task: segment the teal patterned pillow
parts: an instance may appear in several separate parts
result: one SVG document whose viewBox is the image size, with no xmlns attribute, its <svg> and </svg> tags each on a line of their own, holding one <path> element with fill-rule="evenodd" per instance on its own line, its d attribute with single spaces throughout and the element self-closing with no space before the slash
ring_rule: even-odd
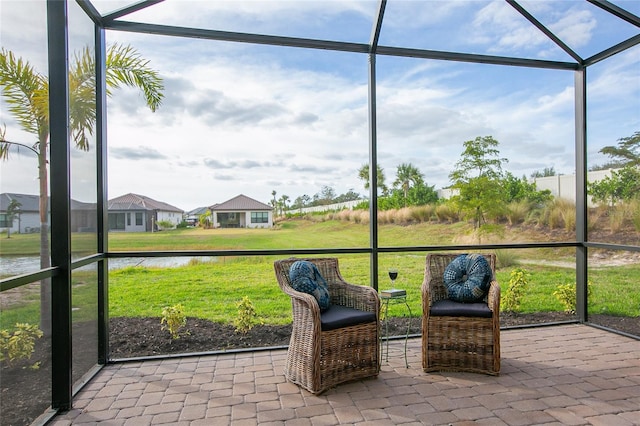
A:
<svg viewBox="0 0 640 426">
<path fill-rule="evenodd" d="M 308 261 L 296 261 L 290 266 L 289 275 L 289 279 L 291 283 L 291 287 L 298 291 L 313 295 L 318 302 L 321 312 L 325 311 L 329 308 L 330 302 L 330 297 L 326 280 L 323 278 L 315 264 Z"/>
<path fill-rule="evenodd" d="M 449 299 L 458 302 L 478 302 L 484 298 L 489 289 L 493 274 L 489 264 L 484 256 L 477 254 L 464 254 L 455 258 L 446 268 L 444 274 L 444 283 L 447 288 Z"/>
</svg>

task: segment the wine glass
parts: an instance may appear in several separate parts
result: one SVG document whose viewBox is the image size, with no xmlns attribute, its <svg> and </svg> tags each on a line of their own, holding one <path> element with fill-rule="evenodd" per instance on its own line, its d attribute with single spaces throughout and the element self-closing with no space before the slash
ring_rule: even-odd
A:
<svg viewBox="0 0 640 426">
<path fill-rule="evenodd" d="M 397 268 L 390 268 L 388 272 L 390 278 L 392 283 L 392 288 L 398 275 L 398 271 Z"/>
</svg>

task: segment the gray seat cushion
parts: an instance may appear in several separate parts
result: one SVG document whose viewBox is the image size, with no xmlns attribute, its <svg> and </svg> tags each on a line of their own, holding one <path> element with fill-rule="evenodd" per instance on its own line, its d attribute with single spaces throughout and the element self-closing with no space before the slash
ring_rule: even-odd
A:
<svg viewBox="0 0 640 426">
<path fill-rule="evenodd" d="M 482 302 L 470 303 L 455 302 L 455 301 L 444 299 L 445 300 L 440 300 L 433 303 L 430 309 L 430 315 L 435 316 L 452 316 L 475 317 L 481 317 L 490 318 L 492 317 L 492 313 L 487 304 Z"/>
<path fill-rule="evenodd" d="M 352 308 L 339 305 L 330 305 L 328 309 L 325 312 L 321 313 L 321 330 L 326 331 L 346 327 L 373 321 L 376 321 L 376 316 L 374 312 L 367 312 Z"/>
</svg>

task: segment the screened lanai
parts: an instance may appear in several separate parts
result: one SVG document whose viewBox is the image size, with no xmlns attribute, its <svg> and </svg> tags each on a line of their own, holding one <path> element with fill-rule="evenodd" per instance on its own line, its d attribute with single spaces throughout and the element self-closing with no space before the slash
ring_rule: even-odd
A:
<svg viewBox="0 0 640 426">
<path fill-rule="evenodd" d="M 188 316 L 231 322 L 238 300 L 227 289 L 249 296 L 259 312 L 286 312 L 272 321 L 281 326 L 289 321 L 289 300 L 278 292 L 272 261 L 283 257 L 327 256 L 339 258 L 347 280 L 381 289 L 389 286 L 388 268 L 399 268 L 398 284 L 407 290 L 416 322 L 420 317 L 420 293 L 426 253 L 496 251 L 503 263 L 497 274 L 505 293 L 514 269 L 524 269 L 530 280 L 519 312 L 528 314 L 559 313 L 548 324 L 584 324 L 638 339 L 639 298 L 640 209 L 637 197 L 599 196 L 591 184 L 632 176 L 640 161 L 640 2 L 634 1 L 140 1 L 49 1 L 3 1 L 0 9 L 2 54 L 1 169 L 0 242 L 0 329 L 12 331 L 17 324 L 36 325 L 43 334 L 35 343 L 43 358 L 2 360 L 2 423 L 25 424 L 73 408 L 75 396 L 105 364 L 123 362 L 113 341 L 113 318 L 160 318 L 163 307 L 182 303 Z M 202 227 L 131 233 L 110 230 L 109 199 L 136 193 L 188 212 L 217 205 L 243 195 L 273 208 L 273 229 L 227 231 Z M 459 194 L 454 178 L 465 164 L 465 141 L 495 141 L 489 156 L 500 173 L 503 191 L 486 197 L 479 226 L 468 213 L 469 205 L 448 203 Z M 301 213 L 308 206 L 346 200 L 359 202 L 355 210 L 327 211 L 315 216 Z M 517 188 L 547 192 L 544 198 L 518 204 Z M 30 404 L 7 406 L 5 396 L 22 390 Z M 555 293 L 568 285 L 573 307 L 567 310 Z M 401 175 L 409 166 L 419 173 L 418 183 Z M 183 286 L 190 297 L 172 291 Z M 484 166 L 467 169 L 471 175 Z"/>
</svg>

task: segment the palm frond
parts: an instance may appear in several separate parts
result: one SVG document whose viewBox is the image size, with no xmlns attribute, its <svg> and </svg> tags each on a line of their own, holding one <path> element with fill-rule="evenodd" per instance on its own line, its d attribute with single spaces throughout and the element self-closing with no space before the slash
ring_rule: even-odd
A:
<svg viewBox="0 0 640 426">
<path fill-rule="evenodd" d="M 35 71 L 31 65 L 20 58 L 16 58 L 12 52 L 2 48 L 0 52 L 0 86 L 9 106 L 9 110 L 14 116 L 21 127 L 27 132 L 40 135 L 43 126 L 48 129 L 48 85 L 45 77 Z"/>
<path fill-rule="evenodd" d="M 107 56 L 107 68 L 106 83 L 109 88 L 116 88 L 123 84 L 129 86 L 136 87 L 142 90 L 147 104 L 152 111 L 155 111 L 160 105 L 164 96 L 163 92 L 164 88 L 162 81 L 157 72 L 148 66 L 149 61 L 142 58 L 138 52 L 130 46 L 124 46 L 119 44 L 115 44 L 108 49 Z"/>
</svg>

